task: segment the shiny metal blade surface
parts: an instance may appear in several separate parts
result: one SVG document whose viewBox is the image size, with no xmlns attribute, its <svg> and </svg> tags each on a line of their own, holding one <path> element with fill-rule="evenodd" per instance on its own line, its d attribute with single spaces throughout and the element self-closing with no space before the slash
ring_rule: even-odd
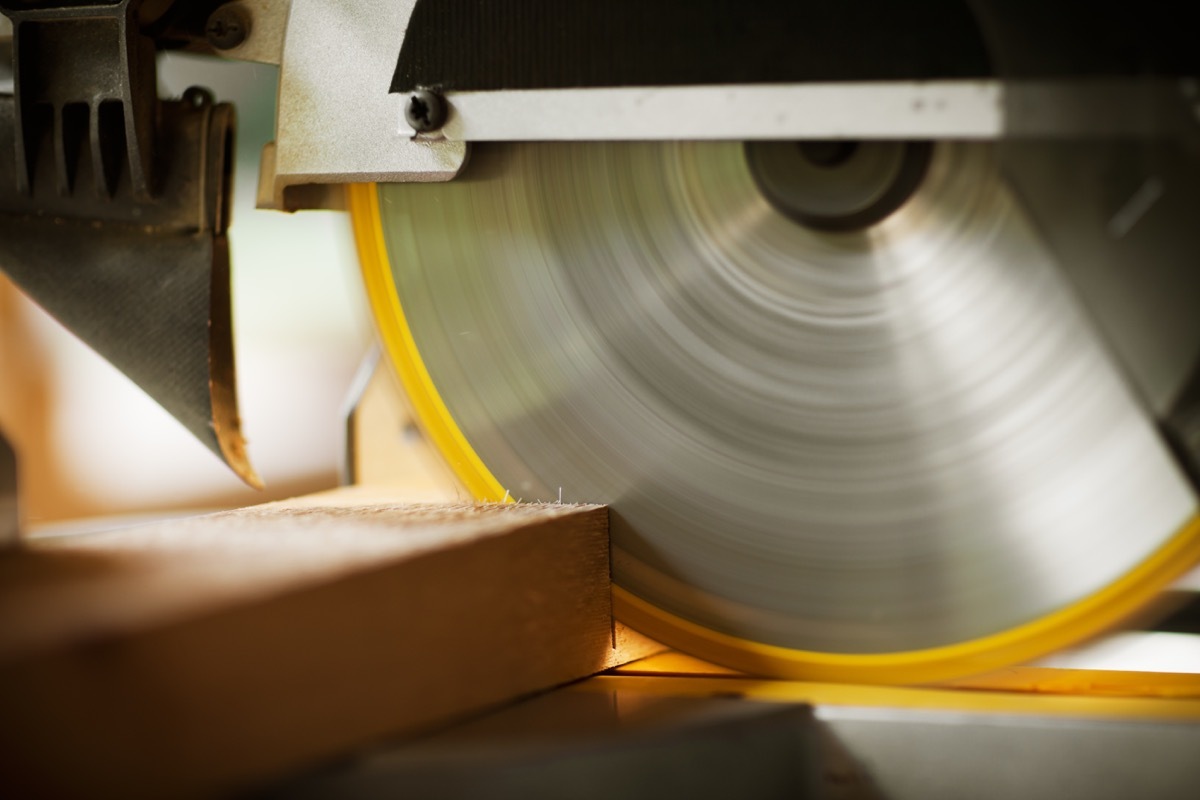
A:
<svg viewBox="0 0 1200 800">
<path fill-rule="evenodd" d="M 613 510 L 613 582 L 655 606 L 715 631 L 783 647 L 837 653 L 895 653 L 965 641 L 1038 619 L 1119 579 L 1174 534 L 1195 509 L 1196 500 L 999 176 L 989 144 L 937 144 L 921 187 L 897 212 L 865 231 L 818 233 L 777 212 L 759 193 L 740 143 L 481 144 L 460 180 L 444 185 L 397 184 L 379 188 L 385 239 L 404 312 L 435 386 L 483 461 L 516 499 L 609 502 Z"/>
</svg>

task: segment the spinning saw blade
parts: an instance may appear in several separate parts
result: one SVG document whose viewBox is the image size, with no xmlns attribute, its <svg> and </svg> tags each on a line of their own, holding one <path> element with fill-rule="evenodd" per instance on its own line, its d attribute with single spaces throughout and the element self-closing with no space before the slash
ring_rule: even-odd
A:
<svg viewBox="0 0 1200 800">
<path fill-rule="evenodd" d="M 969 673 L 1031 657 L 1096 632 L 1140 607 L 1196 558 L 1196 496 L 1115 366 L 1048 252 L 1002 180 L 992 144 L 706 143 L 479 144 L 462 178 L 448 184 L 361 187 L 353 198 L 369 289 L 385 337 L 422 421 L 467 484 L 480 498 L 609 503 L 612 510 L 614 604 L 618 617 L 670 645 L 742 669 L 800 678 L 905 682 Z"/>
</svg>

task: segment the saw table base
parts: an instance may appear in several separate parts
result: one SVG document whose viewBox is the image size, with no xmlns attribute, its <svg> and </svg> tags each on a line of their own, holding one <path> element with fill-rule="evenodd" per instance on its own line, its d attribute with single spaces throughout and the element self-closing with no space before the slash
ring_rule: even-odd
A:
<svg viewBox="0 0 1200 800">
<path fill-rule="evenodd" d="M 401 743 L 264 790 L 259 800 L 331 800 L 335 798 L 412 796 L 436 800 L 462 800 L 482 796 L 500 800 L 562 797 L 631 800 L 792 797 L 819 800 L 916 800 L 969 797 L 981 800 L 1087 798 L 1094 800 L 1192 797 L 1200 779 L 1200 702 L 1145 698 L 1053 696 L 1014 692 L 890 688 L 649 673 L 675 662 L 658 658 L 617 672 L 646 671 L 644 676 L 603 675 L 541 696 L 434 735 Z"/>
</svg>

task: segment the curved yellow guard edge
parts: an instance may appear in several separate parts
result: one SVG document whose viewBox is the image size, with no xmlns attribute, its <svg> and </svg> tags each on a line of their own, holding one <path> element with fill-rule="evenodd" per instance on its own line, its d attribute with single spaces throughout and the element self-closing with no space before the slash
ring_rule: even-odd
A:
<svg viewBox="0 0 1200 800">
<path fill-rule="evenodd" d="M 1193 517 L 1170 541 L 1122 578 L 1098 592 L 1045 617 L 1002 632 L 948 646 L 885 654 L 847 654 L 797 650 L 745 640 L 703 627 L 658 608 L 617 586 L 613 586 L 613 614 L 630 627 L 690 654 L 746 672 L 802 680 L 887 684 L 928 683 L 981 673 L 1030 660 L 1080 642 L 1116 626 L 1154 601 L 1171 584 L 1200 559 L 1200 515 Z M 365 286 L 384 347 L 405 388 L 419 423 L 467 489 L 477 500 L 496 502 L 511 498 L 475 452 L 446 408 L 423 362 L 405 318 L 387 256 L 376 184 L 358 184 L 348 187 L 349 202 Z"/>
<path fill-rule="evenodd" d="M 380 217 L 376 184 L 354 184 L 347 187 L 348 200 L 365 287 L 375 320 L 387 354 L 400 378 L 419 424 L 468 491 L 479 501 L 498 502 L 507 498 L 507 494 L 466 440 L 437 391 L 419 353 L 403 312 L 388 259 Z"/>
</svg>

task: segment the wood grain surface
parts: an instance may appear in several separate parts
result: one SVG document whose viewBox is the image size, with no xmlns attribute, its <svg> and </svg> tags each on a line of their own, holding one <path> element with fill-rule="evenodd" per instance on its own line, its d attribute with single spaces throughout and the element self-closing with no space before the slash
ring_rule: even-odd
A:
<svg viewBox="0 0 1200 800">
<path fill-rule="evenodd" d="M 0 796 L 188 797 L 230 792 L 379 739 L 443 725 L 524 695 L 565 683 L 652 652 L 657 646 L 611 621 L 606 508 L 554 505 L 397 505 L 374 489 L 358 488 L 112 533 L 37 539 L 0 558 Z"/>
</svg>

